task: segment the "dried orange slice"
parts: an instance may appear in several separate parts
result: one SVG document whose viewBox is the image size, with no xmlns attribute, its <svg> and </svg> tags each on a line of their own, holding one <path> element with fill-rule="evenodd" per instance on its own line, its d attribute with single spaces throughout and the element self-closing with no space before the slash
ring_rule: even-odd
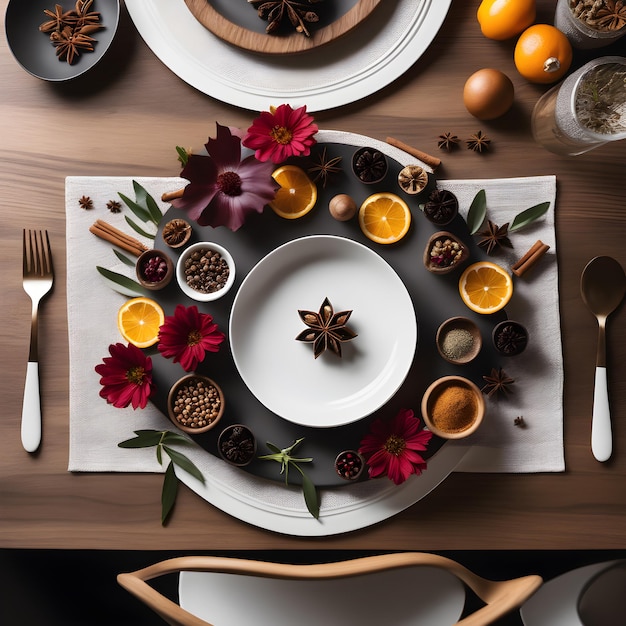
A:
<svg viewBox="0 0 626 626">
<path fill-rule="evenodd" d="M 165 318 L 163 309 L 156 301 L 145 297 L 139 297 L 128 300 L 119 308 L 117 321 L 119 330 L 126 341 L 140 348 L 146 348 L 155 344 L 158 340 L 159 329 Z"/>
<path fill-rule="evenodd" d="M 377 243 L 388 244 L 397 242 L 407 234 L 411 223 L 411 212 L 406 202 L 394 193 L 380 192 L 369 196 L 361 205 L 358 216 L 360 226 L 363 232 L 368 238 Z"/>
<path fill-rule="evenodd" d="M 284 165 L 272 172 L 272 177 L 280 186 L 274 199 L 268 205 L 280 216 L 287 219 L 295 219 L 303 216 L 313 209 L 317 200 L 317 188 L 315 184 L 301 168 L 293 165 Z"/>
<path fill-rule="evenodd" d="M 509 301 L 513 292 L 513 284 L 511 276 L 505 269 L 494 263 L 487 261 L 479 261 L 466 268 L 459 280 L 459 292 L 464 303 L 473 311 L 483 314 L 489 314 L 501 310 Z"/>
</svg>

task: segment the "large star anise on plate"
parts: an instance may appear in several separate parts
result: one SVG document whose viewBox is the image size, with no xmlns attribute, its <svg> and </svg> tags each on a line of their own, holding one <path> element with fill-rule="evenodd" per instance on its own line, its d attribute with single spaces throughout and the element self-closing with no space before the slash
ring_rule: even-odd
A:
<svg viewBox="0 0 626 626">
<path fill-rule="evenodd" d="M 318 312 L 303 310 L 298 311 L 300 317 L 308 328 L 304 330 L 297 336 L 296 340 L 314 344 L 314 355 L 316 359 L 326 350 L 330 350 L 341 358 L 342 354 L 341 343 L 354 339 L 358 335 L 345 325 L 353 312 L 350 310 L 335 312 L 328 298 L 325 298 Z"/>
</svg>

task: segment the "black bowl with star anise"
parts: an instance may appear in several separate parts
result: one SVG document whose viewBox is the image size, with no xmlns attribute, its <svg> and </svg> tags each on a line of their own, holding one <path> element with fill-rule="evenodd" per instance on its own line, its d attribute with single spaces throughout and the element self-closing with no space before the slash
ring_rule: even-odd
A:
<svg viewBox="0 0 626 626">
<path fill-rule="evenodd" d="M 493 343 L 497 351 L 504 356 L 516 356 L 524 351 L 528 342 L 528 332 L 525 326 L 519 322 L 511 320 L 504 320 L 495 326 L 492 333 Z"/>
<path fill-rule="evenodd" d="M 250 428 L 242 424 L 232 424 L 223 429 L 219 436 L 217 444 L 219 453 L 226 462 L 239 467 L 243 467 L 249 464 L 255 458 L 257 447 L 256 438 Z"/>
<path fill-rule="evenodd" d="M 99 63 L 108 51 L 117 32 L 120 15 L 120 1 L 77 3 L 73 1 L 58 3 L 48 0 L 11 0 L 8 4 L 5 16 L 5 27 L 8 43 L 15 60 L 31 75 L 46 81 L 62 82 L 74 79 L 86 73 Z"/>
</svg>

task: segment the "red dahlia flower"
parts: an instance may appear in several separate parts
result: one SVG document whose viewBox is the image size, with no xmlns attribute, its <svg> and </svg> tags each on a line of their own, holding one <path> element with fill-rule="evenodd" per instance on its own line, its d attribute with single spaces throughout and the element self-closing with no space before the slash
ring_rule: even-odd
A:
<svg viewBox="0 0 626 626">
<path fill-rule="evenodd" d="M 217 124 L 216 139 L 209 138 L 205 147 L 209 155 L 190 154 L 187 162 L 180 175 L 189 181 L 181 198 L 172 200 L 172 206 L 188 212 L 190 218 L 196 221 L 199 225 L 217 227 L 223 225 L 234 231 L 241 227 L 249 213 L 262 212 L 265 205 L 274 198 L 277 187 L 271 175 L 273 170 L 272 164 L 261 163 L 252 155 L 241 160 L 241 140 L 237 133 L 224 126 Z"/>
<path fill-rule="evenodd" d="M 102 387 L 99 395 L 117 408 L 125 408 L 132 404 L 133 409 L 145 408 L 149 399 L 156 390 L 152 382 L 152 360 L 138 348 L 132 344 L 125 345 L 120 342 L 109 346 L 110 357 L 105 357 L 102 363 L 95 367 L 95 371 L 101 375 L 100 383 Z"/>
<path fill-rule="evenodd" d="M 179 362 L 185 371 L 195 370 L 200 362 L 204 360 L 206 352 L 217 352 L 225 337 L 224 333 L 218 330 L 218 325 L 214 323 L 211 315 L 199 312 L 197 306 L 186 307 L 182 305 L 177 305 L 173 316 L 167 316 L 159 331 L 158 351 L 166 358 L 173 358 L 174 363 Z"/>
<path fill-rule="evenodd" d="M 309 156 L 311 147 L 317 142 L 313 136 L 318 130 L 318 126 L 313 123 L 313 117 L 306 113 L 306 105 L 294 110 L 289 104 L 284 104 L 268 112 L 262 112 L 249 129 L 242 142 L 245 147 L 255 150 L 256 159 L 263 162 L 270 160 L 275 164 L 280 163 L 293 156 Z"/>
<path fill-rule="evenodd" d="M 364 437 L 360 445 L 359 452 L 365 457 L 370 478 L 374 478 L 386 475 L 397 485 L 402 483 L 412 474 L 419 474 L 426 469 L 427 463 L 417 451 L 425 451 L 432 436 L 431 432 L 423 429 L 419 419 L 414 416 L 414 411 L 407 409 L 401 409 L 397 415 L 390 421 L 378 419 L 371 424 L 371 432 Z"/>
</svg>

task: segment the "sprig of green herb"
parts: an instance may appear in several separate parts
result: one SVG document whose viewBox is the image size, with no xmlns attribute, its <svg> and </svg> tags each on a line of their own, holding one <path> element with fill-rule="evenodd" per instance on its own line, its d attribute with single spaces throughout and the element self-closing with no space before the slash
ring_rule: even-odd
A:
<svg viewBox="0 0 626 626">
<path fill-rule="evenodd" d="M 96 266 L 97 270 L 113 290 L 123 295 L 134 297 L 147 295 L 148 291 L 141 286 L 138 282 L 124 275 L 100 266 Z"/>
<path fill-rule="evenodd" d="M 161 498 L 162 504 L 161 522 L 164 526 L 174 505 L 178 489 L 179 480 L 175 473 L 175 465 L 184 470 L 204 484 L 205 480 L 201 472 L 188 457 L 171 447 L 171 444 L 182 444 L 187 445 L 192 443 L 182 435 L 169 431 L 139 430 L 134 432 L 136 437 L 120 442 L 117 447 L 130 449 L 156 447 L 156 454 L 159 464 L 163 465 L 163 452 L 170 458 L 165 472 Z"/>
<path fill-rule="evenodd" d="M 132 182 L 135 195 L 135 201 L 118 191 L 119 196 L 138 219 L 145 223 L 152 223 L 157 228 L 162 218 L 163 214 L 155 200 L 140 183 L 134 180 Z M 155 239 L 156 235 L 148 232 L 127 216 L 125 218 L 128 224 L 138 233 L 143 236 L 151 239 Z"/>
<path fill-rule="evenodd" d="M 184 168 L 186 166 L 188 161 L 189 155 L 188 151 L 186 149 L 179 146 L 176 146 L 176 151 L 178 155 L 178 160 Z"/>
<path fill-rule="evenodd" d="M 281 464 L 280 474 L 285 474 L 285 484 L 289 484 L 289 468 L 292 467 L 300 473 L 302 478 L 302 490 L 306 505 L 308 510 L 315 519 L 319 519 L 319 513 L 320 507 L 318 494 L 315 485 L 302 469 L 299 464 L 313 461 L 312 457 L 300 458 L 293 457 L 292 454 L 299 445 L 305 438 L 299 438 L 291 446 L 282 449 L 270 442 L 266 442 L 267 446 L 273 453 L 257 457 L 262 460 L 272 460 Z"/>
</svg>

